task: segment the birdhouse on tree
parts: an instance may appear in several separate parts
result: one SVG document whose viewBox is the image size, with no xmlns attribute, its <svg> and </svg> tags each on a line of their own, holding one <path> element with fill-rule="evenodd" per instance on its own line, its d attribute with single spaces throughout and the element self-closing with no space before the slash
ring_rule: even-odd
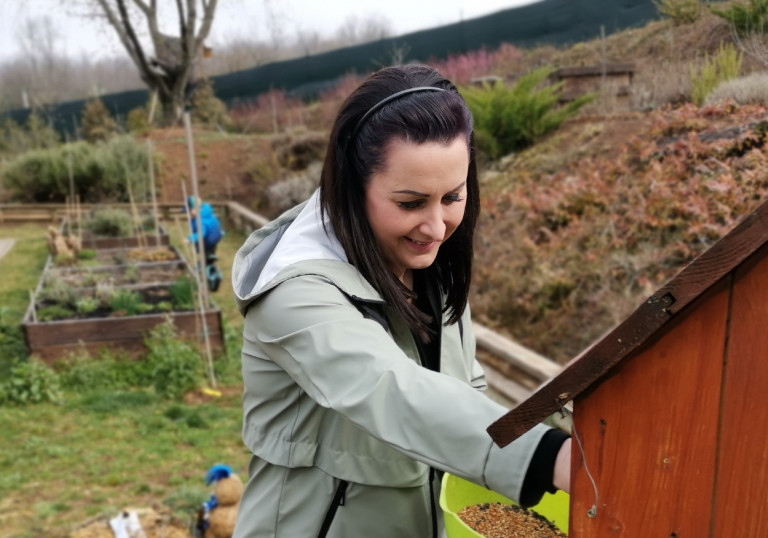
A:
<svg viewBox="0 0 768 538">
<path fill-rule="evenodd" d="M 572 400 L 574 425 L 569 530 L 570 537 L 695 537 L 768 536 L 768 443 L 766 439 L 768 380 L 768 201 L 648 299 L 620 325 L 573 360 L 557 376 L 487 429 L 497 444 L 504 446 Z"/>
</svg>

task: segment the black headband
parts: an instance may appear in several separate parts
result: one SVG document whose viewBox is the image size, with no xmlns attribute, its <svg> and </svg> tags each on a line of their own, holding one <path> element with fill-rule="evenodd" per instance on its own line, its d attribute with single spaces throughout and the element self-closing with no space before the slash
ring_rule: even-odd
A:
<svg viewBox="0 0 768 538">
<path fill-rule="evenodd" d="M 357 123 L 352 133 L 353 138 L 355 136 L 361 127 L 370 116 L 386 104 L 404 95 L 415 92 L 424 91 L 447 91 L 441 88 L 430 86 L 422 86 L 405 89 L 395 93 L 383 99 L 377 103 L 366 112 Z"/>
</svg>

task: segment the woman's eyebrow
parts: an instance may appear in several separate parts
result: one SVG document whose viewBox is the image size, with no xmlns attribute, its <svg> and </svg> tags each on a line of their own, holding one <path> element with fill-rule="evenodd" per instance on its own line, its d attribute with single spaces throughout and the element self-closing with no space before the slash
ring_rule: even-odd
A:
<svg viewBox="0 0 768 538">
<path fill-rule="evenodd" d="M 421 193 L 416 191 L 405 189 L 403 190 L 393 191 L 393 194 L 403 194 L 410 195 L 418 197 L 428 197 L 429 195 L 425 193 Z M 466 185 L 466 181 L 462 181 L 461 183 L 449 191 L 447 192 L 453 192 L 457 191 L 461 189 Z"/>
</svg>

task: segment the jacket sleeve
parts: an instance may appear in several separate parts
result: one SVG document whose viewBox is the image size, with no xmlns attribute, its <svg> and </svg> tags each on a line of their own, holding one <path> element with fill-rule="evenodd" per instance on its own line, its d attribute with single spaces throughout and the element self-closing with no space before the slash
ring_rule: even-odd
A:
<svg viewBox="0 0 768 538">
<path fill-rule="evenodd" d="M 244 350 L 253 340 L 319 405 L 336 411 L 374 437 L 417 460 L 477 483 L 518 501 L 528 466 L 540 440 L 549 428 L 537 426 L 503 449 L 495 446 L 485 428 L 506 413 L 506 409 L 463 381 L 423 368 L 405 354 L 378 322 L 364 318 L 339 289 L 320 276 L 305 275 L 287 280 L 254 302 L 248 310 L 244 331 Z M 477 384 L 482 386 L 481 376 L 473 369 Z"/>
</svg>

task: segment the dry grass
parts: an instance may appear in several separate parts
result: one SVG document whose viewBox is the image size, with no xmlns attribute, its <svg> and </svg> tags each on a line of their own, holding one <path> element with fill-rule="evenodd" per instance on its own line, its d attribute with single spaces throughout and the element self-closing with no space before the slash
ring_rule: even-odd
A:
<svg viewBox="0 0 768 538">
<path fill-rule="evenodd" d="M 708 95 L 706 101 L 707 105 L 730 99 L 741 105 L 764 103 L 768 102 L 768 73 L 752 73 L 750 75 L 727 81 L 721 84 Z"/>
</svg>

